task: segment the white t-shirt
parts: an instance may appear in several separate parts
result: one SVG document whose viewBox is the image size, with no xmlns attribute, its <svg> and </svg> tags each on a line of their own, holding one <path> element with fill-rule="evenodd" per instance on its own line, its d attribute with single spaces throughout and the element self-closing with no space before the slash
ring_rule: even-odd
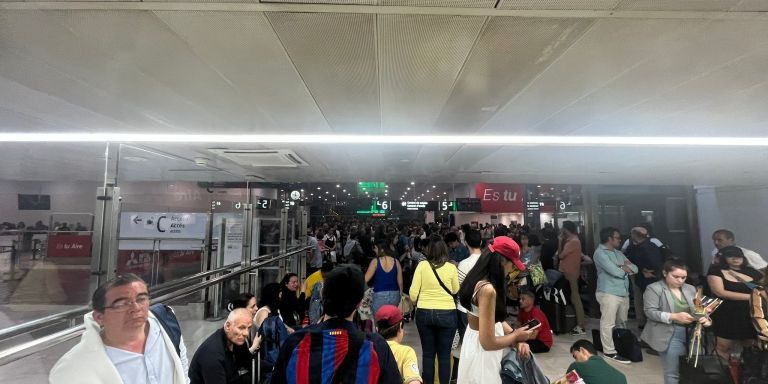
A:
<svg viewBox="0 0 768 384">
<path fill-rule="evenodd" d="M 473 253 L 468 257 L 460 262 L 458 266 L 458 277 L 459 285 L 462 284 L 466 276 L 471 270 L 479 259 L 481 253 Z M 459 302 L 457 305 L 457 309 L 462 312 L 466 313 L 467 311 Z"/>
</svg>

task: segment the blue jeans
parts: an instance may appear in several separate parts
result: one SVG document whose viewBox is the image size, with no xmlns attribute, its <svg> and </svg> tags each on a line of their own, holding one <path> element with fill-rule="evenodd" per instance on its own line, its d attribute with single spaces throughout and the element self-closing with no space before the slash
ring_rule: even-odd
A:
<svg viewBox="0 0 768 384">
<path fill-rule="evenodd" d="M 401 296 L 399 291 L 383 291 L 381 292 L 374 292 L 372 298 L 372 302 L 371 306 L 374 316 L 380 307 L 387 304 L 397 306 L 399 305 Z"/>
<path fill-rule="evenodd" d="M 449 384 L 451 373 L 451 348 L 455 333 L 457 329 L 457 314 L 455 309 L 450 310 L 430 309 L 417 308 L 416 315 L 416 324 L 420 339 L 422 348 L 422 356 L 423 372 L 422 377 L 424 383 L 434 383 L 435 371 L 434 363 L 436 354 L 439 367 L 439 371 L 438 375 L 440 384 Z"/>
<path fill-rule="evenodd" d="M 664 372 L 664 384 L 678 384 L 679 376 L 679 357 L 686 355 L 687 351 L 686 342 L 686 327 L 678 325 L 673 325 L 674 331 L 669 343 L 667 350 L 659 353 L 662 361 Z"/>
</svg>

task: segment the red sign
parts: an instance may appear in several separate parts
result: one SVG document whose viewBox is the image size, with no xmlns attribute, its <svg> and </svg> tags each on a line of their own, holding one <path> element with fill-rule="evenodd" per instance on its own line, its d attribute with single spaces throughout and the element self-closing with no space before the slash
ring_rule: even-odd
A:
<svg viewBox="0 0 768 384">
<path fill-rule="evenodd" d="M 50 234 L 48 240 L 48 248 L 47 257 L 90 257 L 91 253 L 91 235 L 61 234 Z"/>
<path fill-rule="evenodd" d="M 523 213 L 523 186 L 516 184 L 497 184 L 477 183 L 475 187 L 476 191 L 476 198 L 481 201 L 482 212 L 493 213 Z"/>
</svg>

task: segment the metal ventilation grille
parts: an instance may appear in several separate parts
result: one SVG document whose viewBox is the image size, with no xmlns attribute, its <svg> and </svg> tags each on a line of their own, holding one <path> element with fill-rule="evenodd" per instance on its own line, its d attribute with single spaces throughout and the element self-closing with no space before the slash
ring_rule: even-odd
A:
<svg viewBox="0 0 768 384">
<path fill-rule="evenodd" d="M 418 6 L 441 7 L 472 8 L 494 8 L 496 4 L 496 0 L 378 0 L 378 5 L 387 6 Z"/>
<path fill-rule="evenodd" d="M 616 10 L 661 11 L 728 11 L 740 4 L 741 0 L 622 0 L 620 4 L 616 7 Z"/>
<path fill-rule="evenodd" d="M 309 164 L 291 150 L 283 149 L 225 149 L 213 148 L 209 151 L 228 159 L 241 166 L 246 167 L 289 167 L 293 168 L 298 167 L 308 166 Z"/>
<path fill-rule="evenodd" d="M 323 4 L 346 5 L 377 5 L 377 0 L 261 0 L 260 3 L 288 3 L 311 4 Z"/>
<path fill-rule="evenodd" d="M 623 0 L 502 0 L 497 8 L 512 10 L 612 10 Z"/>
</svg>

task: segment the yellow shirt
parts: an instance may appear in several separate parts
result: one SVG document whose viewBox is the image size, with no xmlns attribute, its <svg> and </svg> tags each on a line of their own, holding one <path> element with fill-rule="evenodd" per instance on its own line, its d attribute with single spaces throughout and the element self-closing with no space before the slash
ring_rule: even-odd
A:
<svg viewBox="0 0 768 384">
<path fill-rule="evenodd" d="M 414 349 L 408 346 L 402 345 L 393 340 L 388 340 L 387 342 L 397 363 L 400 372 L 403 379 L 403 383 L 407 383 L 414 380 L 418 380 L 419 382 L 423 382 L 420 375 L 418 365 L 417 357 Z"/>
<path fill-rule="evenodd" d="M 318 282 L 322 281 L 323 279 L 321 270 L 317 270 L 311 274 L 306 278 L 306 287 L 305 296 L 308 300 L 309 299 L 313 286 Z"/>
<path fill-rule="evenodd" d="M 411 300 L 416 303 L 417 308 L 428 309 L 446 309 L 444 310 L 456 309 L 456 304 L 452 296 L 450 295 L 442 288 L 434 274 L 428 261 L 422 261 L 417 266 L 414 272 L 412 283 L 409 293 Z M 458 275 L 458 271 L 455 265 L 447 262 L 436 270 L 441 280 L 451 293 L 455 295 L 459 291 Z"/>
</svg>

